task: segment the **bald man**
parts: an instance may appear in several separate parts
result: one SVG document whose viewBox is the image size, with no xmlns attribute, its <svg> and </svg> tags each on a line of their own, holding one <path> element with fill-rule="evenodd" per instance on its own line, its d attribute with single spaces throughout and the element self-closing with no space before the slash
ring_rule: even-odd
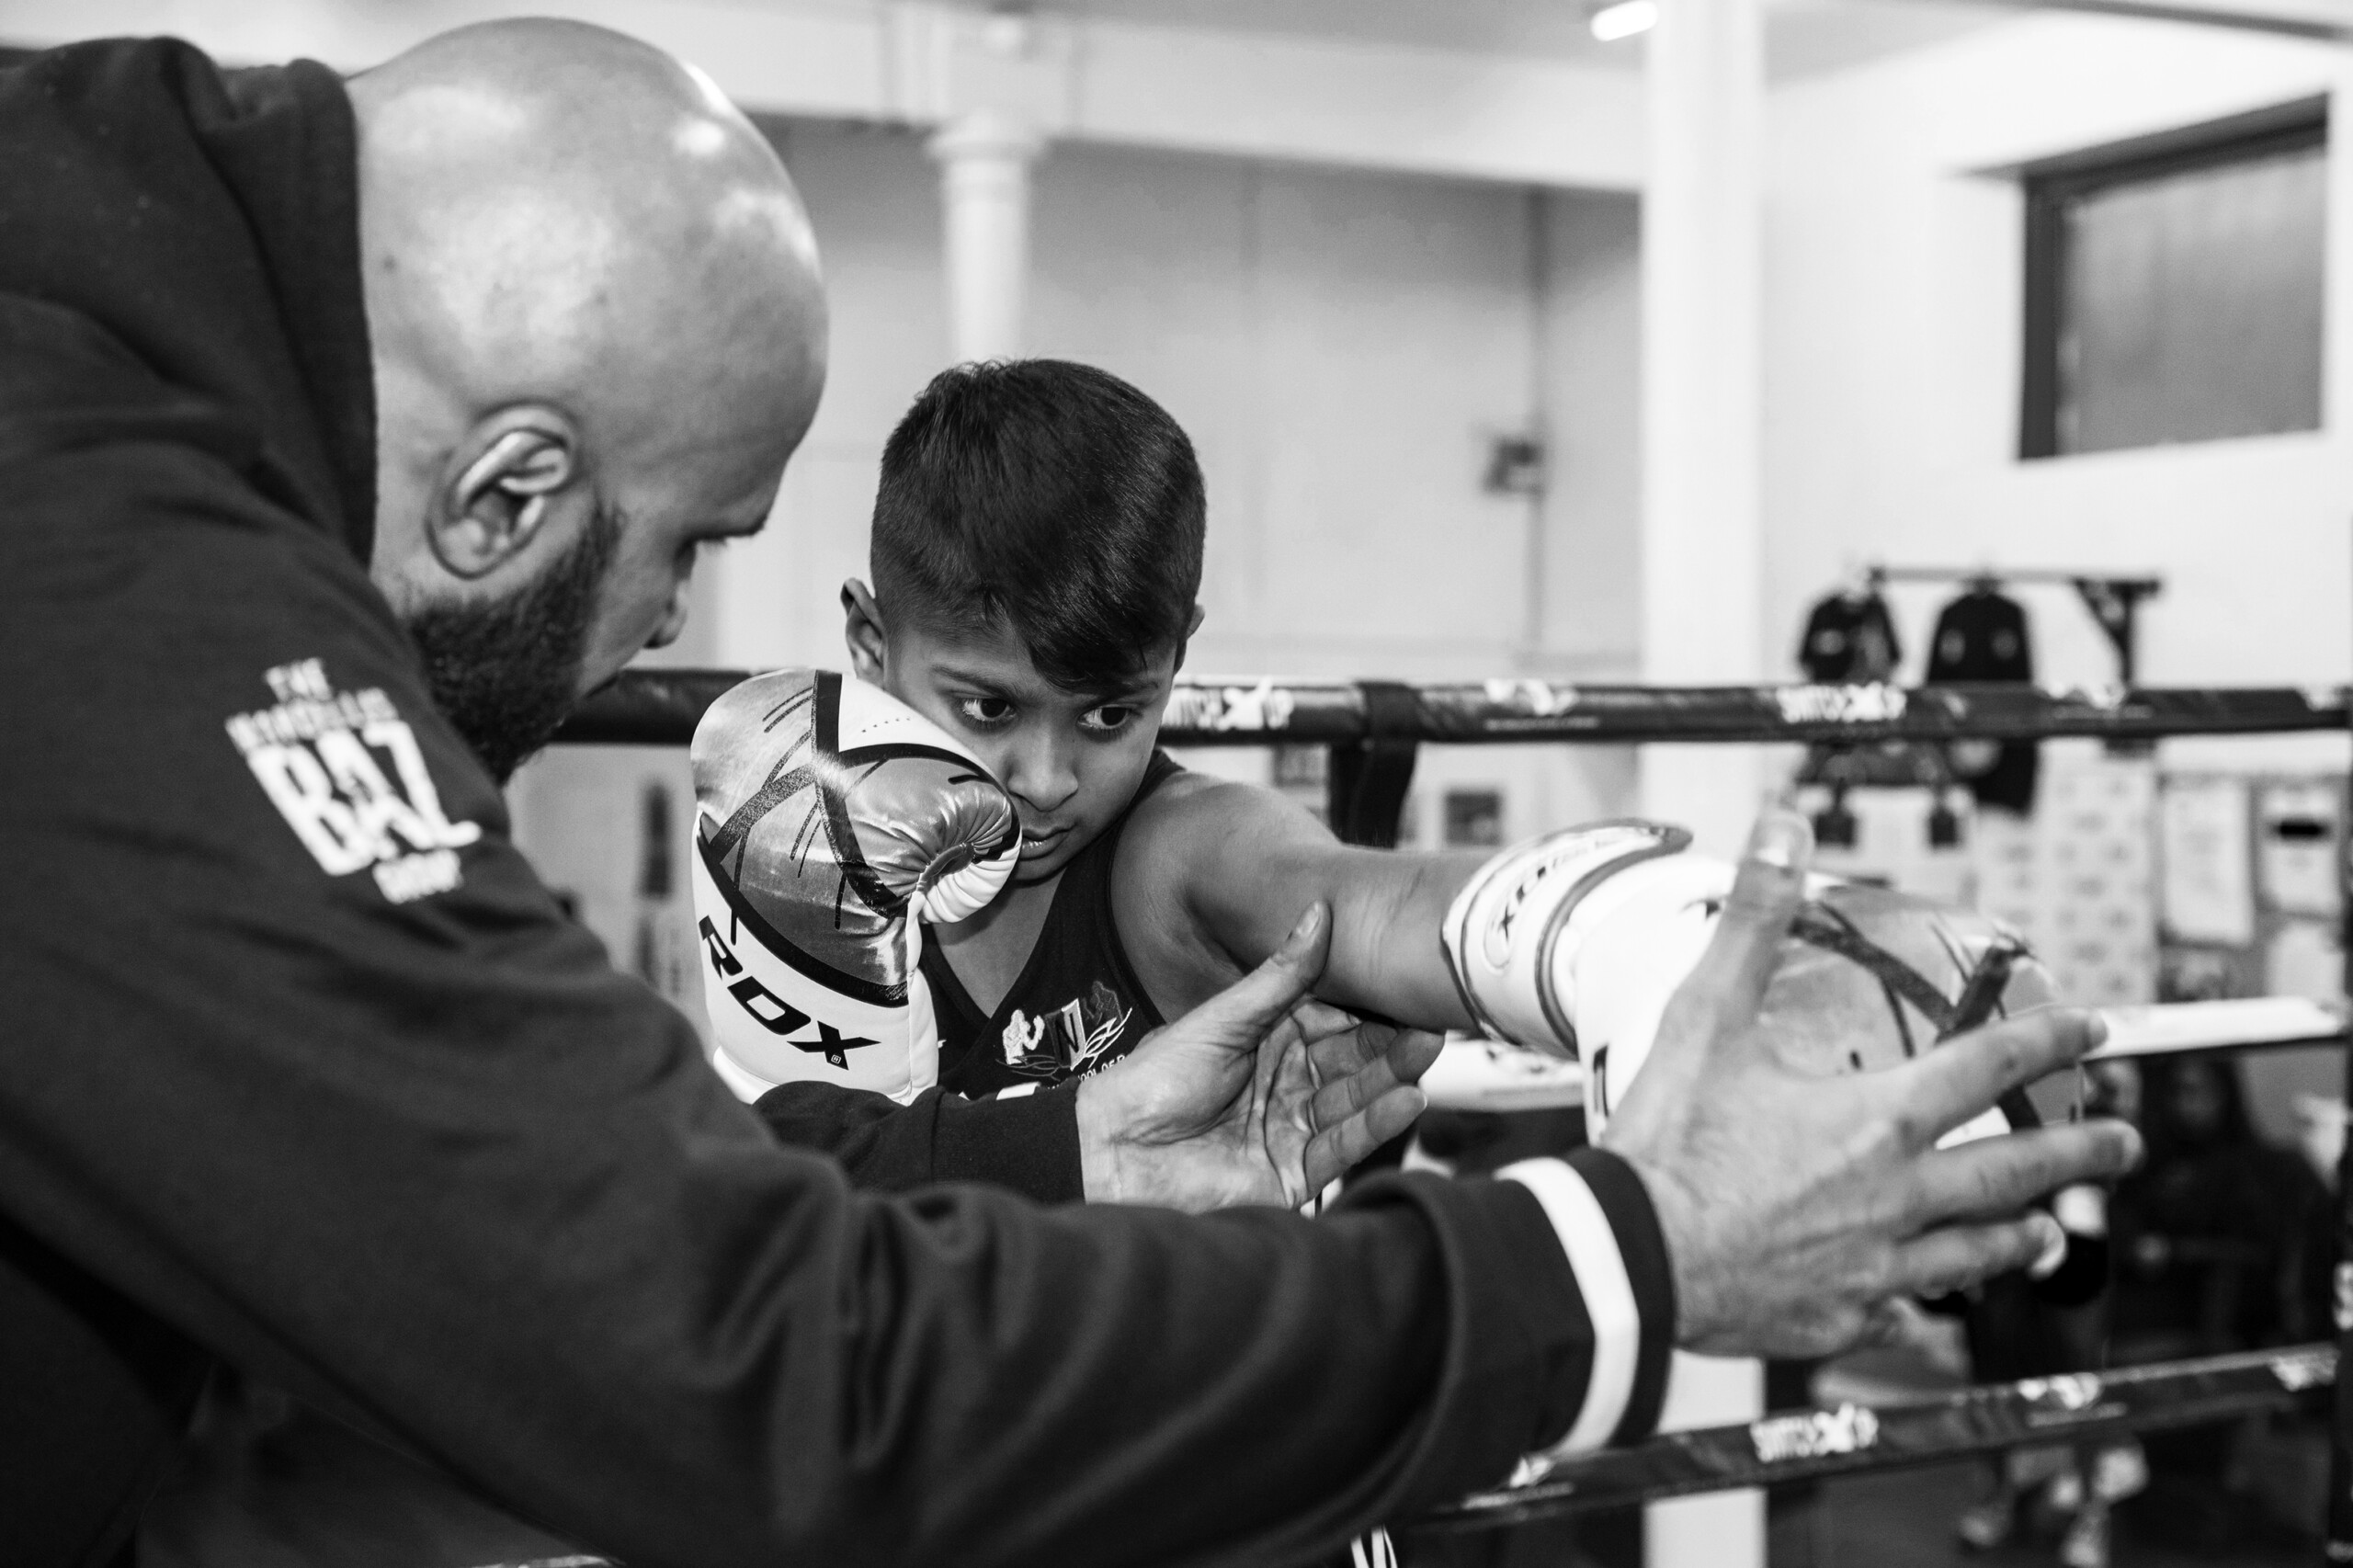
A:
<svg viewBox="0 0 2353 1568">
<path fill-rule="evenodd" d="M 813 419 L 825 375 L 826 319 L 815 245 L 797 196 L 767 142 L 703 79 L 642 46 L 593 28 L 544 24 L 470 28 L 428 42 L 349 85 L 359 127 L 359 233 L 378 430 L 371 575 L 420 646 L 440 705 L 498 778 L 545 740 L 579 696 L 642 649 L 676 637 L 698 551 L 758 530 L 773 503 L 784 461 Z M 529 580 L 533 599 L 519 615 L 507 590 Z"/>
<path fill-rule="evenodd" d="M 67 48 L 0 73 L 0 676 L 9 744 L 0 747 L 0 990 L 10 1009 L 0 1130 L 0 1530 L 11 1564 L 104 1563 L 123 1540 L 212 1357 L 381 1436 L 564 1537 L 639 1563 L 1292 1562 L 1548 1452 L 1640 1432 L 1669 1346 L 1817 1354 L 1853 1338 L 1887 1298 L 2018 1266 L 2052 1239 L 2025 1199 L 2129 1161 L 2129 1131 L 2068 1127 L 1933 1153 L 1932 1138 L 2091 1043 L 2080 1016 L 2026 1019 L 1867 1079 L 1797 1080 L 1756 1042 L 1757 999 L 1802 882 L 1802 824 L 1768 820 L 1711 948 L 1600 1150 L 1494 1181 L 1375 1183 L 1332 1217 L 1031 1206 L 1002 1190 L 947 1185 L 897 1199 L 853 1192 L 836 1164 L 780 1147 L 705 1067 L 686 1022 L 609 967 L 512 850 L 495 781 L 639 646 L 675 634 L 696 550 L 759 526 L 822 379 L 822 302 L 801 209 L 757 132 L 675 61 L 592 28 L 519 23 L 450 35 L 349 86 L 315 64 L 224 74 L 183 44 L 120 42 Z M 1263 1165 L 1276 1138 L 1192 1077 L 1104 1074 L 1058 1112 L 1066 1177 L 1086 1126 L 1149 1148 L 1202 1131 Z M 1312 939 L 1169 1033 L 1213 1064 L 1246 1061 L 1314 976 Z M 974 1108 L 936 1098 L 887 1118 L 936 1175 L 953 1174 Z"/>
</svg>

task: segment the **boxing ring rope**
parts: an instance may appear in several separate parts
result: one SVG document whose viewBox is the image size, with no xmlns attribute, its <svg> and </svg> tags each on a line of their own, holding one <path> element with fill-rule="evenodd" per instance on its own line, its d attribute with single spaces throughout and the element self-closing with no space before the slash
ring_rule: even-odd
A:
<svg viewBox="0 0 2353 1568">
<path fill-rule="evenodd" d="M 1347 842 L 1392 846 L 1419 744 L 1723 743 L 1868 744 L 2087 737 L 2134 744 L 2173 736 L 2347 731 L 2353 713 L 2346 687 L 2220 688 L 1832 686 L 1667 687 L 1574 685 L 1523 678 L 1427 685 L 1253 678 L 1177 680 L 1159 737 L 1168 746 L 1325 746 L 1331 824 Z M 2336 1383 L 2336 1363 L 2353 1339 L 2353 1294 L 2347 1290 L 2353 1233 L 2353 1139 L 2338 1167 L 2338 1342 L 1967 1389 L 1938 1399 L 1769 1413 L 1754 1423 L 1675 1432 L 1560 1464 L 1529 1484 L 1473 1495 L 1416 1522 L 1415 1531 L 1486 1529 L 1700 1493 L 1924 1465 L 2027 1446 L 2048 1446 L 2321 1404 L 2335 1396 L 2325 1562 L 2353 1562 L 2353 1389 Z M 2107 1056 L 2348 1042 L 2343 1017 L 2315 1003 L 2277 997 L 2110 1010 Z M 706 708 L 746 672 L 688 669 L 632 669 L 584 705 L 556 738 L 565 744 L 685 745 Z M 2353 869 L 2340 854 L 2339 881 L 2353 883 Z"/>
<path fill-rule="evenodd" d="M 2348 723 L 2347 687 L 2086 687 L 2049 689 L 2022 685 L 1659 687 L 1575 685 L 1522 678 L 1434 684 L 1179 677 L 1174 684 L 1160 738 L 1168 746 L 1358 744 L 1381 737 L 1453 744 L 1531 743 L 1771 742 L 1858 744 L 1885 740 L 2039 739 L 2080 735 L 2126 741 L 2179 735 L 2336 731 Z M 558 738 L 571 743 L 684 745 L 705 708 L 750 672 L 678 668 L 632 668 L 582 706 Z"/>
<path fill-rule="evenodd" d="M 1415 1531 L 1490 1528 L 1709 1492 L 1923 1466 L 2020 1448 L 2086 1444 L 2131 1433 L 2202 1424 L 2280 1409 L 2322 1407 L 2333 1388 L 2338 1353 L 2335 1346 L 2318 1344 L 2177 1362 L 1976 1386 L 1919 1402 L 1770 1413 L 1755 1422 L 1665 1433 L 1643 1443 L 1585 1456 L 1526 1485 L 1474 1494 L 1419 1520 Z"/>
<path fill-rule="evenodd" d="M 1524 678 L 1413 686 L 1392 682 L 1295 681 L 1256 678 L 1176 680 L 1163 721 L 1162 743 L 1176 746 L 1321 745 L 1328 750 L 1329 821 L 1347 842 L 1392 846 L 1419 744 L 1475 744 L 1782 742 L 1853 744 L 1890 741 L 2086 737 L 2133 743 L 2174 735 L 2344 731 L 2348 722 L 2347 688 L 2077 688 L 2057 691 L 2011 684 L 1909 688 L 1887 685 L 1684 687 L 1575 685 Z M 743 677 L 743 672 L 683 669 L 632 669 L 582 707 L 557 739 L 585 744 L 684 745 L 708 704 Z"/>
</svg>

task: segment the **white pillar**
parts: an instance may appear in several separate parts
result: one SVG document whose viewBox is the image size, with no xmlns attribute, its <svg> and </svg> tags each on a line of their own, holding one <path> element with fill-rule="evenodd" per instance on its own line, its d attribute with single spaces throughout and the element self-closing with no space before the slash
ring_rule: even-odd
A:
<svg viewBox="0 0 2353 1568">
<path fill-rule="evenodd" d="M 1646 1506 L 1644 1512 L 1645 1568 L 1765 1568 L 1767 1541 L 1765 1495 L 1759 1489 L 1709 1494 Z M 1763 1367 L 1759 1361 L 1698 1357 L 1677 1352 L 1674 1355 L 1661 1422 L 1662 1430 L 1678 1430 L 1735 1424 L 1755 1419 L 1763 1411 Z"/>
<path fill-rule="evenodd" d="M 982 108 L 952 121 L 930 139 L 929 150 L 941 167 L 946 267 L 952 359 L 957 362 L 1015 357 L 1021 353 L 1029 266 L 1029 172 L 1043 142 L 1037 131 L 1006 114 Z"/>
<path fill-rule="evenodd" d="M 1643 679 L 1652 684 L 1741 684 L 1761 679 L 1761 175 L 1764 72 L 1759 0 L 1663 0 L 1659 22 L 1647 38 L 1647 163 L 1643 208 L 1643 408 L 1642 648 Z M 1736 852 L 1757 805 L 1763 778 L 1754 749 L 1686 745 L 1645 747 L 1641 770 L 1643 812 L 1692 826 L 1704 848 Z"/>
<path fill-rule="evenodd" d="M 1659 23 L 1647 38 L 1647 165 L 1643 204 L 1643 395 L 1642 656 L 1644 680 L 1655 684 L 1747 683 L 1761 678 L 1761 164 L 1765 82 L 1759 0 L 1662 0 Z M 1686 745 L 1644 747 L 1640 785 L 1644 813 L 1689 824 L 1705 848 L 1735 852 L 1759 803 L 1763 776 L 1754 749 Z M 1654 1505 L 1645 1510 L 1648 1568 L 1764 1568 L 1764 1495 L 1753 1489 Z M 1677 1356 L 1663 1424 L 1679 1428 L 1750 1420 L 1762 1411 L 1762 1371 L 1758 1363 Z"/>
</svg>

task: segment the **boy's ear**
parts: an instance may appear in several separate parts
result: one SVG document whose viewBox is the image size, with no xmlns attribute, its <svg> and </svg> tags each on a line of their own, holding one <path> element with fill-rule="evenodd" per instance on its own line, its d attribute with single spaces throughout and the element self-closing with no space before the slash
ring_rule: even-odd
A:
<svg viewBox="0 0 2353 1568">
<path fill-rule="evenodd" d="M 840 595 L 845 613 L 845 640 L 855 675 L 861 680 L 875 686 L 884 685 L 886 671 L 887 628 L 870 589 L 859 579 L 846 580 Z"/>
<path fill-rule="evenodd" d="M 1205 619 L 1205 608 L 1197 601 L 1185 633 L 1179 640 L 1172 673 L 1183 670 L 1188 653 L 1190 637 L 1196 633 Z"/>
</svg>

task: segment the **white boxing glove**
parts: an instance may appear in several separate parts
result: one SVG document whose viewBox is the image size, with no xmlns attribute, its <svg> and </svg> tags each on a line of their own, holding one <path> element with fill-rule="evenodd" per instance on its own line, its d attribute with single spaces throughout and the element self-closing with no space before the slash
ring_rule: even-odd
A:
<svg viewBox="0 0 2353 1568">
<path fill-rule="evenodd" d="M 881 689 L 833 672 L 790 668 L 747 679 L 714 702 L 699 725 L 690 748 L 698 806 L 693 884 L 717 1067 L 738 1095 L 750 1101 L 780 1083 L 813 1080 L 882 1093 L 904 1104 L 938 1082 L 938 1031 L 919 963 L 922 921 L 956 922 L 989 903 L 1017 864 L 1019 824 L 1014 802 L 982 766 L 938 728 Z"/>
<path fill-rule="evenodd" d="M 1486 1035 L 1584 1062 L 1588 1136 L 1597 1136 L 1647 1057 L 1666 1003 L 1705 950 L 1735 875 L 1732 864 L 1688 852 L 1689 834 L 1665 824 L 1628 820 L 1563 831 L 1505 850 L 1481 869 L 1452 903 L 1441 937 L 1461 997 Z M 1758 1023 L 1770 1045 L 1796 1068 L 1825 1074 L 1888 1067 L 1956 1032 L 2054 1000 L 2048 974 L 2012 932 L 1995 921 L 1881 889 L 1815 876 L 1769 984 Z M 1955 1142 L 2036 1119 L 2021 1094 L 1947 1138 Z"/>
</svg>

